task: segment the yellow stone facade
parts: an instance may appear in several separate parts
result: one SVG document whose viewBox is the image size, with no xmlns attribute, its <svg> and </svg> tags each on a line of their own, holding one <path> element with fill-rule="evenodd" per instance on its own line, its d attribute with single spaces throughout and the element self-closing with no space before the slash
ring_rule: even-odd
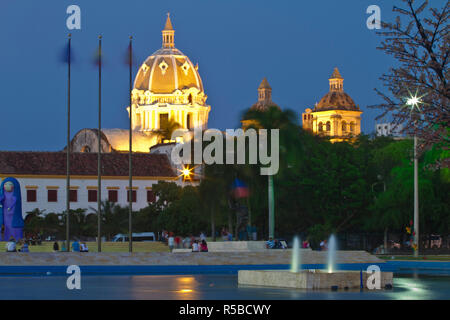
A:
<svg viewBox="0 0 450 320">
<path fill-rule="evenodd" d="M 206 102 L 207 97 L 204 91 L 202 80 L 198 72 L 198 65 L 194 65 L 187 56 L 174 47 L 174 31 L 169 14 L 162 35 L 162 47 L 146 59 L 140 68 L 136 76 L 132 93 L 132 117 L 133 129 L 149 134 L 160 129 L 163 121 L 172 120 L 180 124 L 182 128 L 190 130 L 197 128 L 207 129 L 210 106 Z M 130 107 L 127 111 L 130 115 Z"/>
<path fill-rule="evenodd" d="M 330 90 L 313 109 L 307 108 L 302 115 L 302 125 L 304 129 L 312 131 L 313 133 L 330 137 L 331 142 L 336 142 L 350 139 L 360 134 L 361 130 L 361 116 L 362 112 L 349 95 L 344 92 L 343 87 L 343 82 L 344 78 L 340 75 L 339 71 L 336 67 L 329 81 Z"/>
</svg>

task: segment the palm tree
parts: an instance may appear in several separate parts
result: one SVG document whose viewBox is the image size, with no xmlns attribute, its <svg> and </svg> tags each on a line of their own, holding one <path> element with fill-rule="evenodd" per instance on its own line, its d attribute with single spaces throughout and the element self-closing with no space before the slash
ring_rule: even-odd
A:
<svg viewBox="0 0 450 320">
<path fill-rule="evenodd" d="M 171 140 L 173 132 L 178 129 L 182 128 L 182 127 L 179 123 L 172 119 L 168 119 L 170 120 L 162 121 L 160 125 L 160 129 L 156 130 L 155 133 L 157 134 L 159 142 L 161 143 L 165 140 Z"/>
<path fill-rule="evenodd" d="M 290 172 L 298 167 L 299 151 L 302 148 L 299 145 L 299 138 L 302 131 L 296 120 L 296 116 L 294 112 L 290 110 L 283 111 L 279 107 L 274 105 L 263 110 L 251 108 L 244 113 L 243 117 L 244 129 L 248 129 L 252 128 L 256 130 L 261 129 L 279 129 L 279 169 L 278 178 L 288 176 Z M 248 180 L 252 181 L 251 188 L 254 181 L 258 184 L 254 186 L 254 190 L 259 189 L 262 183 L 264 184 L 263 178 L 259 174 L 258 166 L 247 166 L 245 170 L 248 176 Z M 263 211 L 263 208 L 270 206 L 270 203 L 265 202 L 260 195 L 255 195 L 251 196 L 258 201 L 250 201 L 258 208 L 257 212 Z M 270 201 L 273 206 L 275 201 L 272 188 L 274 177 L 268 175 L 268 189 Z M 269 226 L 272 225 L 269 231 L 269 235 L 273 236 L 274 224 L 273 209 L 269 208 L 270 216 Z M 268 144 L 272 143 L 269 139 Z M 268 134 L 268 139 L 271 137 Z"/>
<path fill-rule="evenodd" d="M 128 220 L 128 209 L 121 206 L 115 203 L 108 201 L 102 201 L 101 205 L 102 207 L 101 211 L 102 213 L 102 235 L 106 236 L 107 239 L 111 239 L 115 234 L 127 232 Z M 91 208 L 94 212 L 96 217 L 97 213 L 96 208 Z"/>
</svg>

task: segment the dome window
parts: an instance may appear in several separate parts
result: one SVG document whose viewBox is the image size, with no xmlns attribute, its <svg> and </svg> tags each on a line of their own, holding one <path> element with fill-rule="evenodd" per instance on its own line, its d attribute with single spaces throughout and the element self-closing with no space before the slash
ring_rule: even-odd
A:
<svg viewBox="0 0 450 320">
<path fill-rule="evenodd" d="M 181 67 L 184 72 L 184 73 L 187 77 L 188 73 L 188 72 L 190 68 L 189 64 L 186 60 L 183 65 Z"/>
<path fill-rule="evenodd" d="M 148 72 L 149 67 L 145 64 L 143 64 L 141 68 L 144 74 L 146 74 L 147 70 Z"/>
<path fill-rule="evenodd" d="M 169 66 L 168 65 L 163 59 L 162 62 L 157 66 L 159 66 L 161 70 L 163 75 L 165 74 Z"/>
</svg>

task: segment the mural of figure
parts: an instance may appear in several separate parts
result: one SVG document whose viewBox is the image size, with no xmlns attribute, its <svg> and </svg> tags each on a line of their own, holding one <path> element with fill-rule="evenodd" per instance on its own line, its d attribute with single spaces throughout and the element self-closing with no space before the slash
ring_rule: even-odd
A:
<svg viewBox="0 0 450 320">
<path fill-rule="evenodd" d="M 23 232 L 24 222 L 22 214 L 22 207 L 20 186 L 18 181 L 14 178 L 10 177 L 3 180 L 0 187 L 0 204 L 3 206 L 0 210 L 0 227 L 4 225 L 4 233 L 3 240 L 8 241 L 12 236 L 16 241 L 23 238 Z"/>
</svg>

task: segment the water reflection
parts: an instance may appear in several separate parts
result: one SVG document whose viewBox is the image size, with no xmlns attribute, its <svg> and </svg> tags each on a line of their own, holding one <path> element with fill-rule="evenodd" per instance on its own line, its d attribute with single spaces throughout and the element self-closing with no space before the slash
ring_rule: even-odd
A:
<svg viewBox="0 0 450 320">
<path fill-rule="evenodd" d="M 198 286 L 199 288 L 199 283 L 194 276 L 152 276 L 140 275 L 138 276 L 131 276 L 129 288 L 132 299 L 150 299 L 162 299 L 193 300 L 199 298 Z"/>
<path fill-rule="evenodd" d="M 196 300 L 219 299 L 227 300 L 240 299 L 355 299 L 446 299 L 450 299 L 450 276 L 434 276 L 424 275 L 419 271 L 416 279 L 412 274 L 394 276 L 394 288 L 390 290 L 365 290 L 361 292 L 354 290 L 332 292 L 328 290 L 307 291 L 303 290 L 262 287 L 246 287 L 237 285 L 237 275 L 149 275 L 83 276 L 82 281 L 82 290 L 75 292 L 66 288 L 66 277 L 59 276 L 41 277 L 28 276 L 0 277 L 0 299 L 137 299 L 187 299 Z M 46 290 L 41 290 L 44 285 Z"/>
</svg>

